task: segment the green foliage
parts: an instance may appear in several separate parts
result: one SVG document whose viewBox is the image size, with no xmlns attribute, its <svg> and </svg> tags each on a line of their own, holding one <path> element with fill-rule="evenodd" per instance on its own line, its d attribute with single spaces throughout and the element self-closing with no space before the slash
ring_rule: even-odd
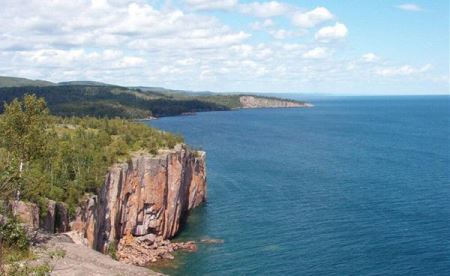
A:
<svg viewBox="0 0 450 276">
<path fill-rule="evenodd" d="M 0 130 L 2 134 L 2 138 L 1 145 L 17 159 L 24 162 L 41 157 L 46 150 L 48 143 L 48 126 L 49 122 L 48 113 L 49 113 L 45 102 L 42 98 L 38 99 L 35 95 L 28 95 L 26 94 L 21 101 L 15 99 L 9 104 L 4 104 L 4 116 L 0 126 Z"/>
<path fill-rule="evenodd" d="M 209 102 L 217 104 L 223 106 L 227 107 L 229 109 L 241 108 L 240 97 L 240 95 L 208 95 L 206 96 L 202 96 L 201 99 L 206 102 Z"/>
<path fill-rule="evenodd" d="M 8 154 L 8 152 L 4 149 L 0 148 L 0 192 L 1 190 L 0 196 L 0 200 L 6 200 L 12 197 L 17 188 L 19 184 L 19 173 L 17 169 L 17 163 L 12 155 Z"/>
<path fill-rule="evenodd" d="M 212 101 L 205 101 L 200 97 L 177 97 L 154 92 L 144 92 L 139 90 L 116 86 L 94 85 L 60 85 L 41 87 L 36 86 L 22 87 L 0 87 L 0 102 L 10 102 L 19 97 L 31 92 L 39 97 L 43 97 L 47 102 L 52 114 L 62 116 L 84 116 L 105 117 L 112 118 L 116 117 L 127 118 L 145 118 L 151 116 L 157 117 L 178 115 L 189 112 L 194 112 L 220 110 L 228 110 L 228 108 Z"/>
<path fill-rule="evenodd" d="M 18 221 L 14 218 L 10 218 L 6 223 L 0 225 L 0 236 L 2 240 L 2 246 L 15 249 L 19 251 L 24 251 L 28 250 L 30 243 L 25 231 Z"/>
<path fill-rule="evenodd" d="M 24 182 L 23 173 L 29 162 L 33 160 L 45 159 L 50 135 L 50 131 L 48 126 L 50 121 L 46 104 L 42 98 L 38 99 L 35 95 L 30 95 L 26 94 L 22 100 L 15 99 L 9 104 L 4 104 L 4 115 L 0 123 L 0 130 L 1 136 L 0 145 L 10 158 L 7 158 L 4 170 L 0 175 L 0 186 L 4 186 L 7 192 L 3 197 L 10 196 L 16 191 L 18 196 L 26 183 Z"/>
<path fill-rule="evenodd" d="M 65 118 L 49 116 L 43 99 L 27 95 L 21 101 L 15 100 L 5 106 L 5 113 L 0 119 L 1 130 L 0 135 L 0 170 L 0 186 L 7 187 L 11 196 L 16 182 L 20 182 L 21 198 L 37 203 L 44 210 L 48 199 L 66 202 L 69 208 L 69 214 L 73 214 L 78 201 L 86 192 L 97 193 L 104 182 L 105 175 L 108 169 L 113 163 L 127 160 L 131 152 L 142 151 L 155 153 L 162 148 L 171 148 L 184 140 L 180 137 L 158 130 L 154 129 L 142 124 L 122 119 L 100 119 L 89 117 L 80 118 L 76 117 Z M 20 172 L 19 158 L 27 162 L 24 170 Z"/>
<path fill-rule="evenodd" d="M 20 276 L 24 275 L 49 275 L 51 268 L 48 263 L 33 265 L 28 264 L 26 260 L 31 260 L 35 257 L 29 248 L 30 243 L 25 231 L 19 222 L 13 217 L 9 217 L 6 223 L 0 225 L 0 236 L 2 241 L 0 249 L 0 275 L 4 275 L 1 273 L 6 273 L 6 275 L 16 275 Z M 62 255 L 60 251 L 54 253 L 56 258 Z"/>
<path fill-rule="evenodd" d="M 110 256 L 112 258 L 116 260 L 117 260 L 117 248 L 118 246 L 117 241 L 111 241 L 113 242 L 109 243 L 106 249 L 106 254 Z"/>
<path fill-rule="evenodd" d="M 38 276 L 44 276 L 49 275 L 52 270 L 51 266 L 47 263 L 42 264 L 34 266 L 24 263 L 26 264 L 13 263 L 9 269 L 7 275 L 16 276 L 27 276 L 31 275 Z"/>
</svg>

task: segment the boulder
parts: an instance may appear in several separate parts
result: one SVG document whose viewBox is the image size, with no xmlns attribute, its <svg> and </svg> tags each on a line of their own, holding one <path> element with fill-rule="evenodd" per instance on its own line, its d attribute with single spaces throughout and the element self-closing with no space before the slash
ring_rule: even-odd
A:
<svg viewBox="0 0 450 276">
<path fill-rule="evenodd" d="M 118 243 L 117 258 L 122 262 L 136 265 L 145 266 L 162 259 L 166 259 L 170 260 L 174 259 L 173 252 L 177 250 L 182 250 L 192 252 L 196 251 L 198 246 L 193 242 L 189 242 L 173 243 L 160 237 L 149 236 L 135 237 L 130 234 L 120 240 L 119 245 Z"/>
<path fill-rule="evenodd" d="M 19 221 L 25 225 L 25 226 L 31 230 L 37 230 L 39 227 L 39 209 L 37 205 L 33 203 L 21 201 L 11 201 L 10 203 L 10 207 L 14 215 L 16 215 Z"/>
</svg>

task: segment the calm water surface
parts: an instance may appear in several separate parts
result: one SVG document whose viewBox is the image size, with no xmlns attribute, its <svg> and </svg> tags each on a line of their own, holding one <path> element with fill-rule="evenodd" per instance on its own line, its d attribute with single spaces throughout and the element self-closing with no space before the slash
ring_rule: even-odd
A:
<svg viewBox="0 0 450 276">
<path fill-rule="evenodd" d="M 199 252 L 192 254 L 181 254 L 173 265 L 162 270 L 171 275 L 450 275 L 450 112 L 449 97 L 357 97 L 320 99 L 312 102 L 317 106 L 311 109 L 268 109 L 202 113 L 192 116 L 166 118 L 150 122 L 153 126 L 184 135 L 186 142 L 207 151 L 208 189 L 208 203 L 193 211 L 179 239 L 215 238 L 224 240 L 224 244 L 200 245 Z"/>
</svg>

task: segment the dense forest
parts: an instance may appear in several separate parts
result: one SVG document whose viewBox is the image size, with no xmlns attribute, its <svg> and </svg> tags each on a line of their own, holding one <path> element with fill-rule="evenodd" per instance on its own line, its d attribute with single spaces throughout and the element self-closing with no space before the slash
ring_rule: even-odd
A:
<svg viewBox="0 0 450 276">
<path fill-rule="evenodd" d="M 4 87 L 0 87 L 0 102 L 10 102 L 17 97 L 21 97 L 27 93 L 32 93 L 45 99 L 52 114 L 62 116 L 82 116 L 134 118 L 144 118 L 152 116 L 156 117 L 180 115 L 184 113 L 219 110 L 229 110 L 229 107 L 211 101 L 201 100 L 197 97 L 182 98 L 178 98 L 171 96 L 166 96 L 159 93 L 147 92 L 125 88 L 112 86 L 86 85 L 59 85 L 57 86 L 38 86 Z"/>
<path fill-rule="evenodd" d="M 59 117 L 51 116 L 43 98 L 39 98 L 34 95 L 25 95 L 21 100 L 15 99 L 10 103 L 4 105 L 4 113 L 0 118 L 0 183 L 2 191 L 1 198 L 12 198 L 19 190 L 21 199 L 38 203 L 43 207 L 47 199 L 66 202 L 72 214 L 82 194 L 89 192 L 95 193 L 103 183 L 105 174 L 109 166 L 118 161 L 125 161 L 131 152 L 142 151 L 153 153 L 162 148 L 171 148 L 183 141 L 182 137 L 174 135 L 137 123 L 122 119 L 100 119 L 89 117 Z"/>
</svg>

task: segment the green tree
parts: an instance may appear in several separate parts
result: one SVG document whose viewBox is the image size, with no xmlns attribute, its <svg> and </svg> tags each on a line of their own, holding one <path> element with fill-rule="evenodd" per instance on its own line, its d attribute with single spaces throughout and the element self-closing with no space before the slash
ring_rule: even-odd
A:
<svg viewBox="0 0 450 276">
<path fill-rule="evenodd" d="M 13 195 L 16 189 L 19 179 L 19 175 L 17 170 L 14 166 L 15 163 L 14 160 L 10 160 L 10 158 L 5 150 L 0 148 L 0 200 L 6 200 L 10 199 Z M 1 214 L 1 209 L 0 212 Z"/>
<path fill-rule="evenodd" d="M 42 158 L 45 154 L 49 141 L 48 127 L 50 120 L 48 108 L 43 98 L 38 98 L 34 95 L 25 95 L 21 100 L 15 99 L 9 104 L 4 104 L 4 114 L 0 126 L 0 130 L 2 133 L 2 147 L 6 149 L 12 156 L 12 160 L 16 160 L 16 167 L 19 173 L 19 179 L 21 178 L 26 167 L 29 162 L 36 159 Z M 22 181 L 18 181 L 16 187 L 16 194 L 17 200 L 20 196 Z"/>
</svg>

